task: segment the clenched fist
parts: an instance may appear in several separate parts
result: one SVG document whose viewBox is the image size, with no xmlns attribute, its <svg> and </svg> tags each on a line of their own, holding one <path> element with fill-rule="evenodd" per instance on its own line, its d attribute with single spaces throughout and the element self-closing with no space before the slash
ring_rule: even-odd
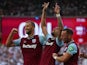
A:
<svg viewBox="0 0 87 65">
<path fill-rule="evenodd" d="M 18 30 L 15 28 L 14 27 L 11 31 L 13 34 L 18 33 Z"/>
</svg>

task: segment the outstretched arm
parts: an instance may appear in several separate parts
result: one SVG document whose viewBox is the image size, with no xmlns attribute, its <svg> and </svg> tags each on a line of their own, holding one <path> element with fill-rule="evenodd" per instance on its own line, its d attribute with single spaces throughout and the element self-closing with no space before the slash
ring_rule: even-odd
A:
<svg viewBox="0 0 87 65">
<path fill-rule="evenodd" d="M 49 2 L 47 3 L 45 3 L 41 6 L 43 6 L 41 19 L 41 25 L 42 31 L 45 36 L 48 34 L 46 27 L 46 9 L 48 8 Z"/>
<path fill-rule="evenodd" d="M 61 30 L 59 31 L 60 33 L 58 36 L 58 38 L 60 38 L 61 32 L 61 31 L 63 28 L 63 24 L 60 13 L 60 9 L 59 4 L 58 6 L 56 2 L 54 9 L 55 14 L 56 14 L 58 25 L 57 27 Z"/>
<path fill-rule="evenodd" d="M 12 46 L 14 45 L 12 41 L 13 41 L 13 38 L 14 34 L 18 32 L 16 28 L 13 28 L 10 33 L 6 41 L 6 46 L 9 46 L 7 47 Z"/>
</svg>

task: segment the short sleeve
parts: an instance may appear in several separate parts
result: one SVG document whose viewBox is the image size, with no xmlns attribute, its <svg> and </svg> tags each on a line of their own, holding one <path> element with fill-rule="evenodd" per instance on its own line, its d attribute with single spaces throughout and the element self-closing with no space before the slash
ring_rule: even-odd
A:
<svg viewBox="0 0 87 65">
<path fill-rule="evenodd" d="M 48 34 L 46 36 L 46 40 L 49 40 L 47 39 L 52 38 L 52 35 Z"/>
<path fill-rule="evenodd" d="M 45 45 L 48 39 L 53 37 L 49 34 L 45 35 L 47 36 L 39 36 L 39 38 L 41 45 Z"/>
<path fill-rule="evenodd" d="M 43 36 L 39 36 L 39 40 L 42 46 L 43 45 L 45 44 L 45 37 Z"/>
<path fill-rule="evenodd" d="M 14 41 L 12 42 L 16 45 L 20 45 L 21 39 L 20 37 L 19 39 L 12 40 Z"/>
<path fill-rule="evenodd" d="M 62 47 L 64 44 L 64 42 L 63 41 L 58 39 L 59 38 L 56 38 L 56 42 L 58 46 Z"/>
<path fill-rule="evenodd" d="M 74 44 L 70 44 L 68 47 L 67 51 L 65 51 L 72 55 L 77 53 L 77 48 L 76 44 L 72 43 Z"/>
</svg>

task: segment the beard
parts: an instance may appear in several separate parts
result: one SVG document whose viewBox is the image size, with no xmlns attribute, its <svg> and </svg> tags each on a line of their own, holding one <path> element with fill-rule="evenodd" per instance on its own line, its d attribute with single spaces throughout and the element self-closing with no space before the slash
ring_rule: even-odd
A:
<svg viewBox="0 0 87 65">
<path fill-rule="evenodd" d="M 51 36 L 55 36 L 54 32 L 50 33 L 53 35 Z"/>
<path fill-rule="evenodd" d="M 70 42 L 69 38 L 68 40 L 65 40 L 64 43 L 69 43 Z"/>
<path fill-rule="evenodd" d="M 25 33 L 29 35 L 31 34 L 31 31 L 29 31 L 27 32 Z"/>
</svg>

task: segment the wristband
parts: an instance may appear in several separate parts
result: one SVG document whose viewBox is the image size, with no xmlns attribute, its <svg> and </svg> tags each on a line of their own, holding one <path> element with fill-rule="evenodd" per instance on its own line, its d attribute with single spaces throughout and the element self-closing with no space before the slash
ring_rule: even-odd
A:
<svg viewBox="0 0 87 65">
<path fill-rule="evenodd" d="M 60 17 L 60 14 L 56 14 L 56 17 Z"/>
</svg>

